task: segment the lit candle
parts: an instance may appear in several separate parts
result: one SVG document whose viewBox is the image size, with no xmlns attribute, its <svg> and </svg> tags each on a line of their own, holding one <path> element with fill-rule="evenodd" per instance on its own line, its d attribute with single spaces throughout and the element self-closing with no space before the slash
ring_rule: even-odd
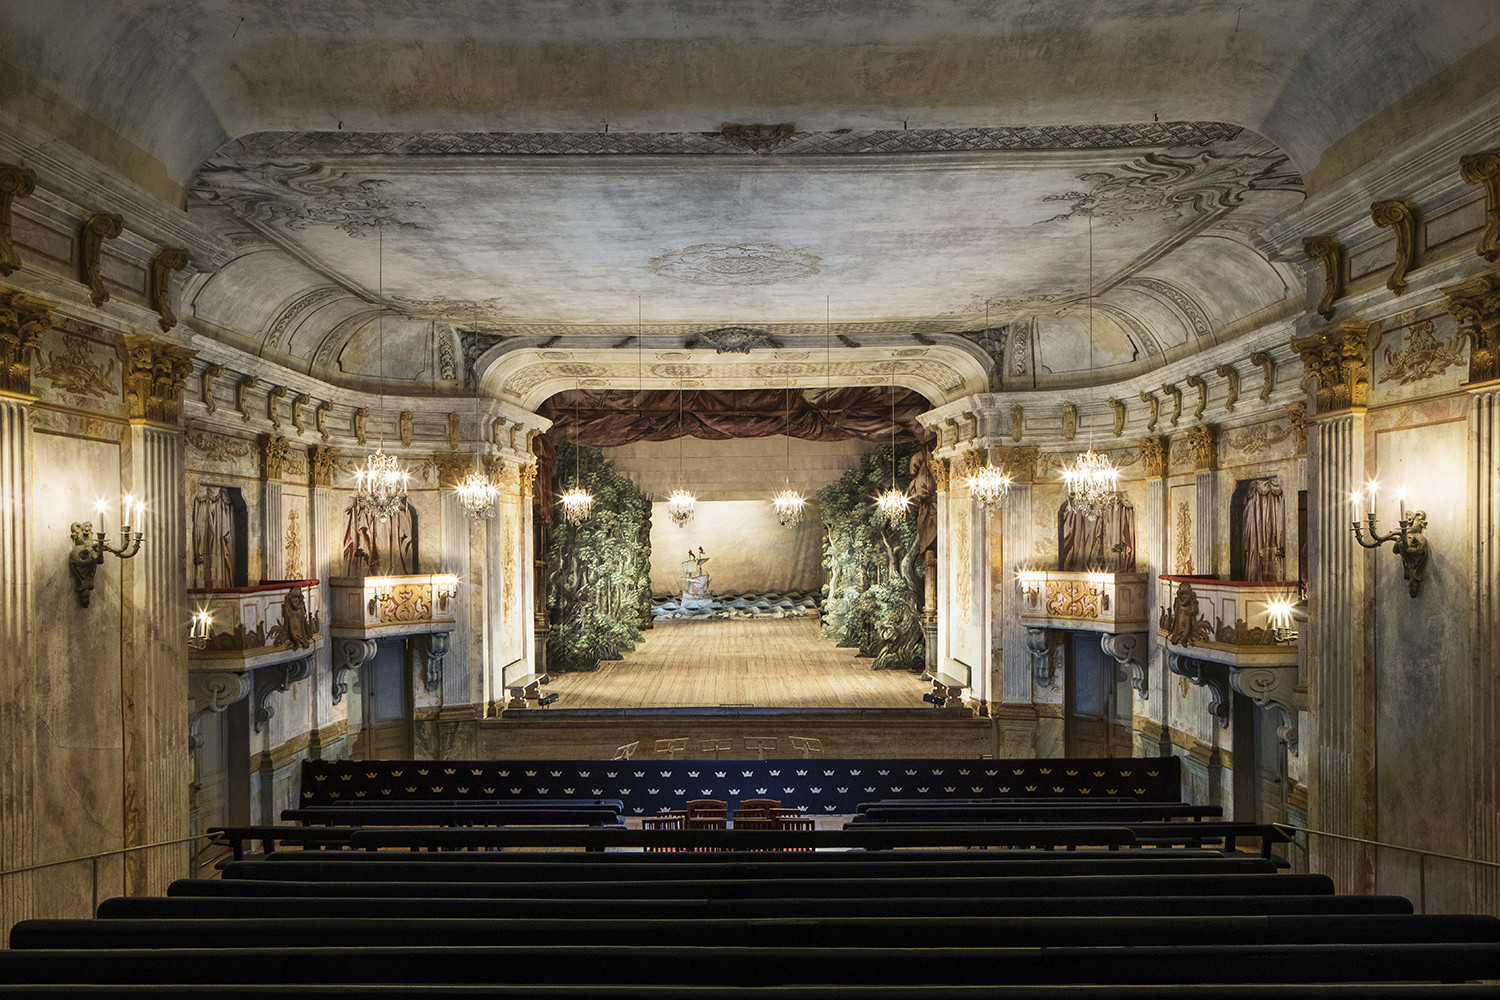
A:
<svg viewBox="0 0 1500 1000">
<path fill-rule="evenodd" d="M 1369 503 L 1368 512 L 1370 517 L 1373 518 L 1376 512 L 1376 502 L 1378 482 L 1374 480 L 1370 480 L 1367 485 L 1369 497 Z"/>
<path fill-rule="evenodd" d="M 1360 491 L 1357 490 L 1350 493 L 1350 497 L 1351 503 L 1354 508 L 1356 519 L 1358 518 L 1359 511 L 1362 495 Z"/>
<path fill-rule="evenodd" d="M 128 531 L 131 521 L 131 508 L 134 502 L 132 494 L 126 494 L 123 499 L 122 504 L 122 514 L 123 528 Z"/>
<path fill-rule="evenodd" d="M 143 524 L 144 506 L 143 502 L 135 502 L 134 518 L 133 522 L 136 527 L 138 532 Z"/>
<path fill-rule="evenodd" d="M 1403 521 L 1405 518 L 1405 499 L 1406 491 L 1404 487 L 1397 488 L 1396 496 L 1398 500 L 1400 517 Z"/>
<path fill-rule="evenodd" d="M 106 502 L 99 499 L 96 503 L 96 508 L 99 520 L 98 531 L 101 535 L 105 533 L 105 522 Z"/>
</svg>

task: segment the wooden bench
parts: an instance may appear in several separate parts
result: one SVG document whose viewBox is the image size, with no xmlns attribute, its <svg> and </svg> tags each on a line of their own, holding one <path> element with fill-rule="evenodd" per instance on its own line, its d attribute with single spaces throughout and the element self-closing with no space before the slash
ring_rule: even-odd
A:
<svg viewBox="0 0 1500 1000">
<path fill-rule="evenodd" d="M 1048 804 L 952 806 L 933 803 L 929 805 L 897 806 L 870 805 L 864 812 L 857 813 L 850 822 L 854 825 L 884 823 L 909 825 L 928 824 L 1020 823 L 1033 822 L 1055 824 L 1080 823 L 1108 823 L 1123 824 L 1164 821 L 1174 819 L 1196 820 L 1217 819 L 1223 815 L 1222 807 L 1181 803 L 1152 803 L 1052 806 Z"/>
<path fill-rule="evenodd" d="M 448 826 L 461 827 L 484 826 L 612 826 L 620 823 L 618 810 L 600 806 L 571 806 L 560 803 L 545 807 L 512 807 L 505 805 L 486 807 L 467 805 L 460 807 L 375 807 L 353 810 L 329 806 L 284 810 L 281 819 L 306 825 L 339 826 Z"/>
<path fill-rule="evenodd" d="M 529 700 L 541 702 L 540 687 L 550 683 L 550 676 L 546 674 L 528 673 L 505 684 L 509 699 L 506 709 L 525 709 Z M 547 707 L 544 703 L 538 707 Z"/>
</svg>

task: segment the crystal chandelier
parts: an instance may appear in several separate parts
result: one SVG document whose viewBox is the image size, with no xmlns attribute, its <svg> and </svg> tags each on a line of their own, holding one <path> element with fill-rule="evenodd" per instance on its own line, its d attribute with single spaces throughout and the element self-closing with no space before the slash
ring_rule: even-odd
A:
<svg viewBox="0 0 1500 1000">
<path fill-rule="evenodd" d="M 486 475 L 472 471 L 456 488 L 458 501 L 469 518 L 473 520 L 481 520 L 492 516 L 499 491 Z"/>
<path fill-rule="evenodd" d="M 408 474 L 400 468 L 397 457 L 384 455 L 382 444 L 373 455 L 368 456 L 365 467 L 356 471 L 355 502 L 359 509 L 383 522 L 404 509 L 406 504 Z M 377 319 L 380 360 L 381 393 L 380 398 L 381 434 L 383 443 L 384 427 L 384 396 L 385 360 L 383 326 L 384 305 L 383 292 L 383 228 L 377 219 L 378 252 L 377 257 L 377 297 L 383 308 Z"/>
<path fill-rule="evenodd" d="M 1008 493 L 1011 483 L 1011 479 L 999 469 L 987 463 L 968 477 L 967 482 L 972 499 L 983 509 L 987 510 L 1000 504 Z"/>
<path fill-rule="evenodd" d="M 593 500 L 590 494 L 576 484 L 560 497 L 565 520 L 569 523 L 575 525 L 582 523 L 590 516 Z"/>
<path fill-rule="evenodd" d="M 691 492 L 679 486 L 672 491 L 667 502 L 667 511 L 673 522 L 680 527 L 685 526 L 693 517 L 695 512 L 696 498 Z M 682 439 L 684 435 L 683 424 L 683 389 L 679 382 L 679 418 L 677 427 L 679 446 L 679 484 L 682 479 L 683 462 Z"/>
<path fill-rule="evenodd" d="M 785 527 L 791 527 L 801 523 L 806 502 L 801 495 L 792 490 L 788 487 L 776 494 L 772 501 L 779 523 Z"/>
<path fill-rule="evenodd" d="M 895 403 L 894 364 L 892 368 L 891 397 L 891 428 L 892 432 L 891 451 L 891 487 L 876 498 L 877 509 L 886 520 L 890 527 L 894 528 L 904 521 L 910 498 L 896 486 L 896 428 Z"/>
<path fill-rule="evenodd" d="M 1065 469 L 1064 477 L 1068 492 L 1070 509 L 1089 520 L 1094 520 L 1116 504 L 1119 473 L 1112 465 L 1106 456 L 1089 450 L 1080 456 L 1072 467 Z"/>
<path fill-rule="evenodd" d="M 368 457 L 365 467 L 356 471 L 356 501 L 365 513 L 383 522 L 401 511 L 406 505 L 407 482 L 410 474 L 400 469 L 396 457 L 384 455 L 382 448 Z"/>
</svg>

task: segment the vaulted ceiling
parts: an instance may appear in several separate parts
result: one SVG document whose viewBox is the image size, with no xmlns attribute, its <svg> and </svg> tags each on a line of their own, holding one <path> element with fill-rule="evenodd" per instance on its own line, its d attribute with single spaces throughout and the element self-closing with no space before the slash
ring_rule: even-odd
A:
<svg viewBox="0 0 1500 1000">
<path fill-rule="evenodd" d="M 3 14 L 0 56 L 160 164 L 223 263 L 194 283 L 189 320 L 202 332 L 337 384 L 478 389 L 529 406 L 573 386 L 739 386 L 902 383 L 938 402 L 984 388 L 1038 388 L 1112 379 L 1196 350 L 1226 327 L 1302 302 L 1301 273 L 1258 252 L 1253 236 L 1304 196 L 1304 176 L 1335 177 L 1349 134 L 1495 39 L 1500 7 L 1489 0 L 1271 0 L 1249 5 L 1187 0 L 1074 0 L 1056 3 L 769 0 L 753 3 L 419 0 L 59 0 Z"/>
</svg>

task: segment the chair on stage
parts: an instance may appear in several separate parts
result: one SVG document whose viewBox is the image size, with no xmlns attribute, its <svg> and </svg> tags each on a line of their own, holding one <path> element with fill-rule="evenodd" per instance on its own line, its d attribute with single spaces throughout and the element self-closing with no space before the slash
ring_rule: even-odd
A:
<svg viewBox="0 0 1500 1000">
<path fill-rule="evenodd" d="M 727 804 L 724 800 L 708 799 L 693 799 L 685 803 L 683 829 L 727 829 Z"/>
<path fill-rule="evenodd" d="M 767 798 L 741 799 L 739 806 L 733 813 L 733 825 L 735 829 L 749 829 L 770 830 L 779 829 L 779 818 L 777 814 L 780 809 L 780 800 Z"/>
</svg>

